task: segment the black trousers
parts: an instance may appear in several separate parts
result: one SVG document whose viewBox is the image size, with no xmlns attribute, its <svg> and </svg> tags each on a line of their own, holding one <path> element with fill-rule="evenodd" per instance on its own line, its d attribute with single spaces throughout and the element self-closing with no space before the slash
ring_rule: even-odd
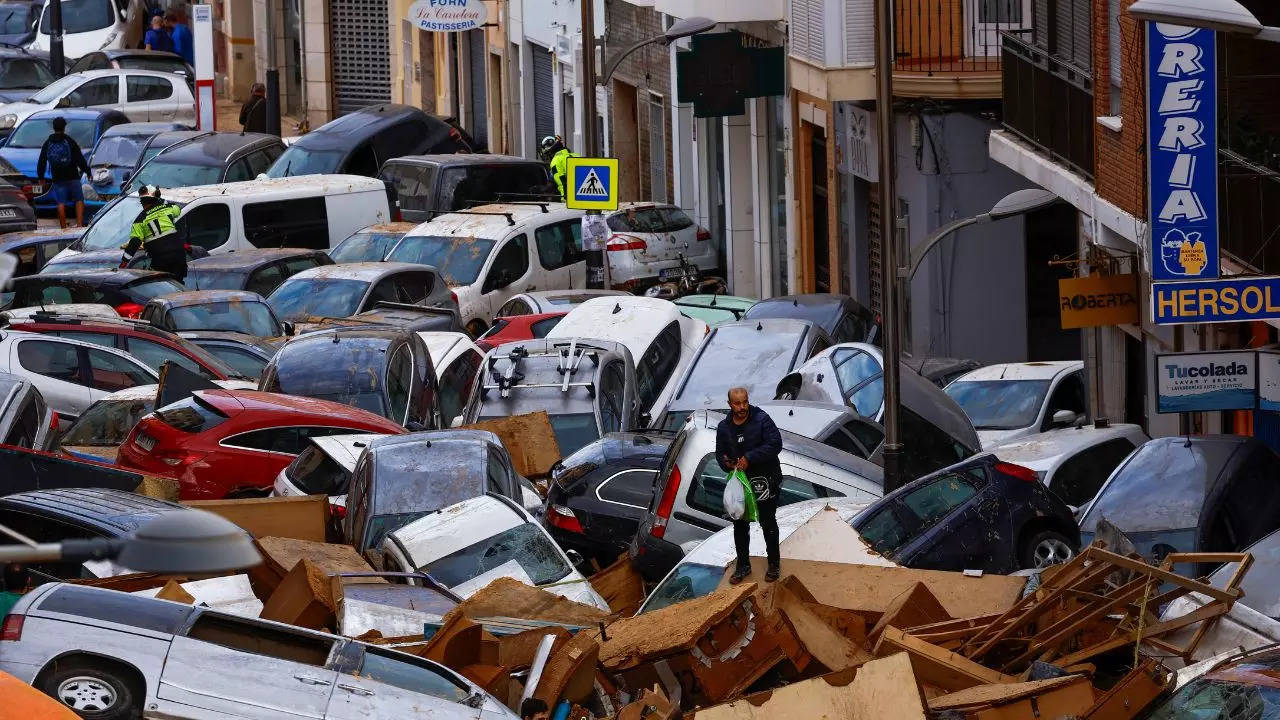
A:
<svg viewBox="0 0 1280 720">
<path fill-rule="evenodd" d="M 773 499 L 757 502 L 758 518 L 765 541 L 767 558 L 771 566 L 779 563 L 779 531 L 776 519 L 777 502 L 776 495 Z M 734 538 L 738 569 L 746 569 L 750 567 L 749 543 L 750 539 L 750 522 L 746 520 L 739 520 L 734 522 Z"/>
</svg>

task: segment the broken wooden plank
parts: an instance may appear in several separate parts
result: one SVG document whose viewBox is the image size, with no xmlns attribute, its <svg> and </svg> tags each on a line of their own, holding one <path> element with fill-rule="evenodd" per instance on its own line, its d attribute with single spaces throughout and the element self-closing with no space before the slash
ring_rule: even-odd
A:
<svg viewBox="0 0 1280 720">
<path fill-rule="evenodd" d="M 875 648 L 875 654 L 879 657 L 898 652 L 905 652 L 910 656 L 915 675 L 920 681 L 950 691 L 957 691 L 979 685 L 1016 682 L 1017 678 L 999 673 L 956 653 L 951 652 L 908 635 L 900 629 L 889 627 L 882 632 Z"/>
<path fill-rule="evenodd" d="M 996 707 L 1035 697 L 1041 697 L 1053 691 L 1076 685 L 1091 686 L 1087 677 L 1074 675 L 1036 681 L 981 685 L 951 693 L 932 699 L 928 703 L 928 709 L 934 713 L 946 710 L 971 711 L 976 709 Z M 1092 689 L 1089 690 L 1087 704 L 1073 712 L 1063 713 L 1041 712 L 1047 717 L 1058 717 L 1075 715 L 1092 705 Z"/>
</svg>

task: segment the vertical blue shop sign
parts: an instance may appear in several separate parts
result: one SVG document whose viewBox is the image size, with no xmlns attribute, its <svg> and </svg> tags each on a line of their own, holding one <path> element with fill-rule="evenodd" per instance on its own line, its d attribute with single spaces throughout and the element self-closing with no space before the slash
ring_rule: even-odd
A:
<svg viewBox="0 0 1280 720">
<path fill-rule="evenodd" d="M 1147 22 L 1147 140 L 1152 280 L 1157 281 L 1207 279 L 1219 277 L 1216 57 L 1214 30 Z"/>
</svg>

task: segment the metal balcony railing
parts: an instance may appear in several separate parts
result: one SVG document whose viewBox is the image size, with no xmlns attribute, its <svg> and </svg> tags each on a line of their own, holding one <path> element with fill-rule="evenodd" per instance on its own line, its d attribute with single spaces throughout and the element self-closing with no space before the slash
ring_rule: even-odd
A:
<svg viewBox="0 0 1280 720">
<path fill-rule="evenodd" d="M 935 73 L 999 72 L 1001 64 L 1000 32 L 1030 27 L 1030 4 L 1025 0 L 895 0 L 896 70 Z"/>
<path fill-rule="evenodd" d="M 1013 32 L 1003 34 L 1002 56 L 1003 124 L 1005 128 L 1078 173 L 1092 180 L 1094 176 L 1094 127 L 1095 121 L 1092 82 L 1090 73 L 1050 54 L 1045 50 L 1029 43 Z"/>
</svg>

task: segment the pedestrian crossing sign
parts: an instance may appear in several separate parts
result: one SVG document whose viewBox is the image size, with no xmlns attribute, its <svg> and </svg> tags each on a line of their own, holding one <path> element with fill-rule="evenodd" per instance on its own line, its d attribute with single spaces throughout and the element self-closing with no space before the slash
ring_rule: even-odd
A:
<svg viewBox="0 0 1280 720">
<path fill-rule="evenodd" d="M 616 210 L 618 206 L 618 160 L 613 158 L 590 158 L 570 157 L 567 164 L 568 182 L 566 204 L 569 209 L 594 210 Z"/>
</svg>

